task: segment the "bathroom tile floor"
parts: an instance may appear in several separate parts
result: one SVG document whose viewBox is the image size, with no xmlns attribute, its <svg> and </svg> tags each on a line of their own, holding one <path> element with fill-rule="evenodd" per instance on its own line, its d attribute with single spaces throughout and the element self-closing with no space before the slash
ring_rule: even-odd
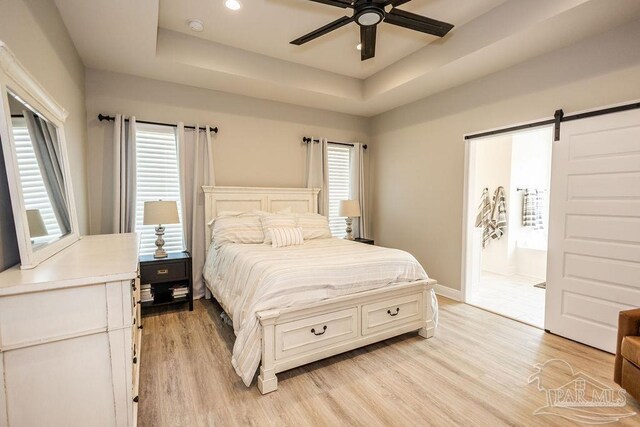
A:
<svg viewBox="0 0 640 427">
<path fill-rule="evenodd" d="M 540 328 L 544 327 L 545 290 L 533 286 L 542 280 L 517 275 L 507 276 L 482 271 L 480 282 L 469 297 L 466 303 L 522 322 Z"/>
</svg>

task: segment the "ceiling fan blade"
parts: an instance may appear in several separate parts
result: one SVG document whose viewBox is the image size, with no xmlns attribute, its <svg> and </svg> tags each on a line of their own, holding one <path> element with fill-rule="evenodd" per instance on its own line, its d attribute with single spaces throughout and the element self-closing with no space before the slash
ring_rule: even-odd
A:
<svg viewBox="0 0 640 427">
<path fill-rule="evenodd" d="M 361 38 L 361 61 L 362 61 L 375 57 L 376 39 L 376 32 L 377 26 L 373 25 L 371 26 L 360 26 Z"/>
<path fill-rule="evenodd" d="M 353 8 L 353 6 L 350 1 L 342 0 L 309 0 L 316 2 L 332 6 L 343 8 Z M 410 0 L 405 0 L 408 1 Z"/>
<path fill-rule="evenodd" d="M 395 7 L 406 3 L 412 0 L 387 0 L 384 5 L 385 7 L 391 5 Z"/>
<path fill-rule="evenodd" d="M 341 27 L 353 21 L 353 17 L 348 17 L 344 16 L 330 23 L 307 34 L 297 39 L 290 42 L 290 44 L 301 45 L 317 38 Z"/>
<path fill-rule="evenodd" d="M 386 14 L 384 21 L 391 24 L 422 32 L 440 37 L 445 36 L 455 25 L 429 18 L 409 12 L 404 11 L 396 8 L 394 8 Z"/>
</svg>

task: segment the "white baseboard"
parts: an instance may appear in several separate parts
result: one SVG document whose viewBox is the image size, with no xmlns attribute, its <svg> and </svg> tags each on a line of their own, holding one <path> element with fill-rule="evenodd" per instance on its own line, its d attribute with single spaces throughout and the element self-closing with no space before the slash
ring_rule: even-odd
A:
<svg viewBox="0 0 640 427">
<path fill-rule="evenodd" d="M 437 295 L 440 295 L 453 300 L 458 301 L 462 301 L 462 295 L 460 290 L 455 289 L 439 284 L 434 285 L 434 289 Z"/>
</svg>

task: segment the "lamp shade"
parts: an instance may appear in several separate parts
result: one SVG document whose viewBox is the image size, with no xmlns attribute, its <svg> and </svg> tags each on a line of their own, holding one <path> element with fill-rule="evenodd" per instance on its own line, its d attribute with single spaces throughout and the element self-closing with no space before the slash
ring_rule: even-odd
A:
<svg viewBox="0 0 640 427">
<path fill-rule="evenodd" d="M 341 200 L 339 206 L 339 216 L 344 217 L 360 217 L 361 215 L 359 202 L 356 200 Z"/>
<path fill-rule="evenodd" d="M 29 209 L 26 211 L 27 215 L 27 219 L 30 235 L 31 238 L 44 236 L 48 235 L 48 231 L 44 223 L 41 213 L 39 209 Z"/>
<path fill-rule="evenodd" d="M 179 223 L 179 219 L 177 207 L 177 203 L 174 201 L 146 201 L 144 204 L 144 213 L 143 224 L 146 225 L 175 224 Z"/>
</svg>

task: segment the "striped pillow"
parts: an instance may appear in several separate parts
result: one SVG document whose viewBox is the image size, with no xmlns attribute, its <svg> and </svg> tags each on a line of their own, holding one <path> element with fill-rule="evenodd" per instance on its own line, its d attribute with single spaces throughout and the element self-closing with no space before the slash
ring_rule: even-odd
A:
<svg viewBox="0 0 640 427">
<path fill-rule="evenodd" d="M 218 248 L 225 244 L 232 243 L 255 244 L 263 242 L 265 238 L 261 223 L 260 216 L 254 215 L 242 215 L 240 216 L 224 216 L 216 218 L 213 225 L 213 237 L 214 247 Z"/>
<path fill-rule="evenodd" d="M 270 228 L 274 228 L 289 227 L 291 228 L 296 227 L 296 216 L 289 214 L 269 214 L 261 217 L 263 233 L 264 233 L 264 244 L 272 244 L 271 235 L 266 231 Z"/>
<path fill-rule="evenodd" d="M 272 243 L 272 247 L 276 248 L 303 244 L 304 242 L 302 230 L 300 227 L 278 227 L 276 228 L 269 228 L 267 234 L 271 237 Z"/>
<path fill-rule="evenodd" d="M 297 226 L 302 228 L 304 240 L 318 239 L 331 238 L 332 236 L 327 217 L 313 213 L 301 213 L 297 215 Z"/>
</svg>

